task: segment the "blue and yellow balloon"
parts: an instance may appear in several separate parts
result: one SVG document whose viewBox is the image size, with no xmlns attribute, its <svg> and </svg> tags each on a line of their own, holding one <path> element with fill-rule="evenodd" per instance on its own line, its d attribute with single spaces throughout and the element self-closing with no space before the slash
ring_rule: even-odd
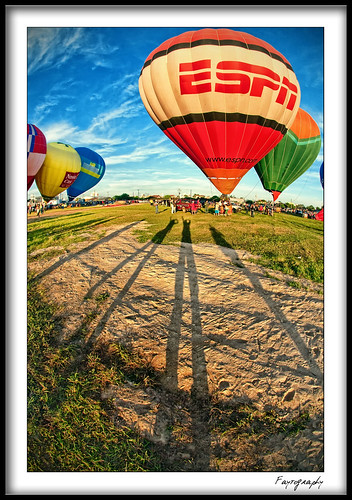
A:
<svg viewBox="0 0 352 500">
<path fill-rule="evenodd" d="M 77 178 L 79 174 L 81 166 L 80 156 L 74 148 L 67 144 L 59 142 L 51 142 L 47 144 L 47 150 L 44 162 L 35 176 L 35 182 L 44 200 L 47 202 L 67 189 Z"/>
<path fill-rule="evenodd" d="M 81 169 L 77 178 L 73 184 L 67 189 L 68 200 L 71 201 L 78 196 L 90 189 L 98 183 L 104 175 L 106 166 L 103 158 L 99 154 L 88 148 L 84 147 L 75 148 L 81 159 Z"/>
<path fill-rule="evenodd" d="M 324 188 L 324 162 L 323 162 L 320 168 L 319 175 L 320 173 L 320 180 L 323 190 Z"/>
</svg>

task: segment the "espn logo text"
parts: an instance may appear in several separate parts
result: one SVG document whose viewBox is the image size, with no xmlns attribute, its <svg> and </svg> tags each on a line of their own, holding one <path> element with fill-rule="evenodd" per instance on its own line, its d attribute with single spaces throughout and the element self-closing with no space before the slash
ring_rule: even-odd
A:
<svg viewBox="0 0 352 500">
<path fill-rule="evenodd" d="M 179 64 L 179 79 L 181 95 L 190 94 L 199 94 L 213 91 L 221 93 L 246 94 L 256 97 L 262 97 L 263 89 L 266 87 L 279 92 L 275 102 L 284 105 L 286 98 L 289 97 L 285 108 L 292 110 L 296 102 L 298 90 L 296 85 L 290 82 L 287 77 L 283 76 L 282 81 L 279 75 L 268 68 L 262 66 L 250 64 L 238 61 L 220 61 L 216 66 L 216 80 L 212 82 L 211 62 L 210 58 L 192 62 Z"/>
</svg>

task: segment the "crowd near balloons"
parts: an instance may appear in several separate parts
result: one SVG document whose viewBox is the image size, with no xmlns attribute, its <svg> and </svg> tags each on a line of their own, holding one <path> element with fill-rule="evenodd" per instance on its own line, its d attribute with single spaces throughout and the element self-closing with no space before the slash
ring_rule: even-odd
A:
<svg viewBox="0 0 352 500">
<path fill-rule="evenodd" d="M 264 189 L 271 193 L 274 203 L 283 191 L 311 167 L 317 158 L 321 145 L 321 135 L 318 125 L 306 111 L 300 108 L 301 90 L 296 74 L 286 57 L 266 42 L 245 32 L 228 29 L 201 29 L 194 31 L 189 31 L 165 41 L 151 52 L 141 69 L 138 85 L 141 99 L 151 118 L 164 133 L 203 173 L 222 195 L 230 195 L 249 170 L 255 168 Z M 70 202 L 100 182 L 105 172 L 105 161 L 99 154 L 87 147 L 75 147 L 61 142 L 46 142 L 45 135 L 36 125 L 27 124 L 27 148 L 27 189 L 31 186 L 34 180 L 43 198 L 47 202 L 66 190 Z M 320 170 L 321 185 L 323 189 L 323 163 Z"/>
</svg>

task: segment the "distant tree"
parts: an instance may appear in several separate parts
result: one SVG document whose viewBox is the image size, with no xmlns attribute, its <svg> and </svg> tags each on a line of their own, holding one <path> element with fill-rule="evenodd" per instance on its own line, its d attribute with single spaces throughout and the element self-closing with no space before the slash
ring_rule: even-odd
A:
<svg viewBox="0 0 352 500">
<path fill-rule="evenodd" d="M 125 193 L 124 193 L 120 195 L 114 195 L 112 199 L 116 201 L 121 200 L 127 200 L 131 198 L 129 194 Z"/>
</svg>

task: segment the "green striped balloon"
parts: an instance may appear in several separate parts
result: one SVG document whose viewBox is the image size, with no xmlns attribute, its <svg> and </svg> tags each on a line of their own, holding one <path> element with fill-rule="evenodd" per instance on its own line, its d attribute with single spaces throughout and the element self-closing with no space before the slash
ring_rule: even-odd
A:
<svg viewBox="0 0 352 500">
<path fill-rule="evenodd" d="M 302 175 L 314 162 L 320 150 L 321 144 L 321 137 L 319 127 L 310 115 L 300 108 L 291 127 L 281 141 L 259 162 L 255 165 L 255 169 L 258 174 L 264 188 L 272 193 L 274 202 L 285 189 Z"/>
</svg>

